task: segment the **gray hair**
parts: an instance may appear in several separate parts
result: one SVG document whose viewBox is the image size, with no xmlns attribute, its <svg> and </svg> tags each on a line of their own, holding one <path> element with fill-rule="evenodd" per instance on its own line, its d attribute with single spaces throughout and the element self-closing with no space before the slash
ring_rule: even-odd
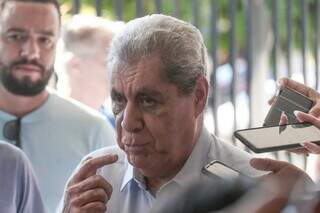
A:
<svg viewBox="0 0 320 213">
<path fill-rule="evenodd" d="M 182 94 L 190 94 L 194 89 L 198 77 L 203 76 L 207 77 L 207 52 L 200 32 L 197 28 L 190 24 L 172 17 L 160 14 L 155 14 L 135 19 L 127 23 L 124 30 L 113 38 L 108 58 L 108 64 L 110 72 L 118 72 L 123 65 L 133 65 L 139 61 L 141 57 L 149 56 L 155 53 L 160 53 L 161 60 L 165 68 L 165 74 L 170 83 L 176 84 L 179 90 Z"/>
</svg>

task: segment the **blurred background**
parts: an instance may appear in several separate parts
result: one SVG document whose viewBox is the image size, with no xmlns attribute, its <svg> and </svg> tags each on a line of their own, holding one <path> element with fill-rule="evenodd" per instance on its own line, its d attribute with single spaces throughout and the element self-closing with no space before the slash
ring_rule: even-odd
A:
<svg viewBox="0 0 320 213">
<path fill-rule="evenodd" d="M 233 132 L 237 129 L 262 126 L 263 121 L 269 108 L 267 101 L 275 94 L 277 85 L 276 81 L 279 77 L 286 76 L 317 89 L 319 85 L 319 42 L 320 4 L 319 0 L 185 0 L 61 0 L 63 17 L 63 21 L 67 21 L 75 14 L 97 15 L 113 20 L 118 20 L 126 22 L 134 18 L 154 13 L 161 13 L 174 16 L 189 22 L 199 28 L 204 37 L 210 58 L 210 66 L 211 91 L 208 108 L 206 114 L 205 123 L 208 129 L 220 137 L 246 149 L 243 145 L 234 139 Z M 289 161 L 306 170 L 313 178 L 317 178 L 318 172 L 315 166 L 317 157 L 311 155 L 307 157 L 286 152 L 278 152 L 267 155 L 277 159 Z"/>
</svg>

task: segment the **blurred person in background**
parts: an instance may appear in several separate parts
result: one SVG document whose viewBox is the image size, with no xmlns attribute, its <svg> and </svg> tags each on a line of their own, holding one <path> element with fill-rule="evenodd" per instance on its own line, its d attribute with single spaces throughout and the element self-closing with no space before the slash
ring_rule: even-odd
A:
<svg viewBox="0 0 320 213">
<path fill-rule="evenodd" d="M 58 90 L 96 110 L 99 110 L 114 127 L 115 123 L 114 116 L 111 109 L 111 103 L 109 91 L 109 79 L 107 70 L 106 57 L 113 36 L 123 28 L 124 24 L 125 23 L 112 21 L 101 17 L 84 15 L 75 15 L 63 28 L 61 39 L 61 53 L 56 54 L 58 55 L 57 65 L 59 73 Z"/>
<path fill-rule="evenodd" d="M 25 154 L 19 149 L 5 142 L 0 141 L 0 169 L 1 173 L 0 178 L 0 184 L 1 188 L 0 193 L 0 212 L 5 213 L 45 213 L 45 208 L 40 193 L 36 179 L 31 165 Z"/>
<path fill-rule="evenodd" d="M 115 143 L 114 131 L 111 125 L 105 121 L 101 115 L 88 107 L 75 101 L 63 98 L 46 87 L 53 72 L 56 44 L 60 34 L 60 8 L 57 0 L 1 0 L 0 17 L 0 105 L 0 139 L 13 144 L 22 149 L 30 160 L 36 175 L 46 208 L 52 212 L 57 205 L 69 176 L 74 168 L 85 155 L 94 150 Z"/>
</svg>

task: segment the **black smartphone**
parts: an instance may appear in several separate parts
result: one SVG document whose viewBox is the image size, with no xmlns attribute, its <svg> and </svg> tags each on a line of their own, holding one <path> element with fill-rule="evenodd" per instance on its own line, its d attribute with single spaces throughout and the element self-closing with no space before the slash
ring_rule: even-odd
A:
<svg viewBox="0 0 320 213">
<path fill-rule="evenodd" d="M 256 153 L 269 152 L 301 147 L 300 143 L 305 142 L 313 142 L 320 145 L 320 130 L 316 127 L 309 123 L 299 123 L 297 124 L 291 124 L 263 127 L 238 130 L 234 132 L 234 136 L 253 151 Z"/>
<path fill-rule="evenodd" d="M 220 178 L 225 179 L 233 179 L 238 178 L 241 174 L 241 173 L 225 164 L 223 162 L 216 160 L 215 160 L 207 164 L 203 169 L 203 173 Z"/>
<path fill-rule="evenodd" d="M 263 127 L 264 126 L 272 126 L 279 125 L 281 114 L 283 112 L 285 113 L 288 119 L 288 123 L 290 124 L 299 122 L 295 116 L 293 112 L 297 110 L 308 113 L 307 112 L 310 110 L 314 103 L 307 97 L 292 89 L 285 87 L 281 87 L 276 98 L 276 99 L 272 105 L 264 121 Z"/>
</svg>

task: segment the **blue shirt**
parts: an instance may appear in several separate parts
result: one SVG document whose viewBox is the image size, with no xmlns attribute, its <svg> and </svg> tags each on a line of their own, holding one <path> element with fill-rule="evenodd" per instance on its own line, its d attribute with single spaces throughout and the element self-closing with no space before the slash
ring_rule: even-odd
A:
<svg viewBox="0 0 320 213">
<path fill-rule="evenodd" d="M 74 169 L 85 155 L 97 149 L 110 145 L 116 144 L 115 137 L 115 132 L 111 125 L 105 121 L 103 117 L 96 111 L 74 100 L 61 97 L 53 91 L 49 91 L 49 96 L 45 103 L 35 110 L 21 118 L 20 138 L 21 148 L 30 160 L 38 180 L 40 190 L 46 207 L 49 212 L 54 212 L 63 193 L 63 189 L 69 177 Z M 16 119 L 16 117 L 3 111 L 0 111 L 0 139 L 11 143 L 15 142 L 6 139 L 3 134 L 3 130 L 5 123 Z"/>
<path fill-rule="evenodd" d="M 107 107 L 103 105 L 102 105 L 99 110 L 99 111 L 106 119 L 115 129 L 115 118 L 111 110 L 109 110 L 111 109 Z"/>
<path fill-rule="evenodd" d="M 92 153 L 88 156 L 95 157 L 108 154 L 118 154 L 118 162 L 99 169 L 97 173 L 104 177 L 113 187 L 113 191 L 110 199 L 107 204 L 107 213 L 140 213 L 149 212 L 154 203 L 156 198 L 147 190 L 143 176 L 128 163 L 125 153 L 117 147 L 113 147 L 103 148 Z M 191 154 L 181 170 L 179 172 L 171 181 L 161 187 L 156 196 L 164 195 L 168 192 L 167 187 L 187 187 L 190 182 L 198 178 L 202 175 L 202 168 L 207 164 L 213 160 L 219 160 L 242 173 L 252 177 L 255 176 L 260 176 L 262 173 L 252 168 L 249 163 L 252 156 L 236 147 L 218 140 L 217 138 L 209 134 L 207 130 L 203 129 L 201 136 L 197 142 Z M 81 165 L 75 170 L 77 170 L 82 166 Z"/>
<path fill-rule="evenodd" d="M 45 210 L 42 199 L 40 195 L 39 189 L 37 184 L 29 161 L 23 152 L 17 148 L 5 142 L 0 142 L 0 169 L 1 173 L 0 178 L 0 212 L 5 213 L 41 213 L 45 212 Z"/>
</svg>

